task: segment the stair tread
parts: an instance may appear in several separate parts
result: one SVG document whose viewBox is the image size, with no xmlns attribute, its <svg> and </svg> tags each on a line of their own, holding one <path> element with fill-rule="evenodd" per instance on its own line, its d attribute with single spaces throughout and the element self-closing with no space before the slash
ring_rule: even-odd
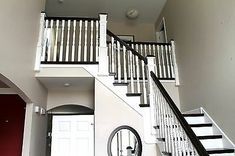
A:
<svg viewBox="0 0 235 156">
<path fill-rule="evenodd" d="M 150 104 L 139 104 L 140 107 L 150 107 Z"/>
<path fill-rule="evenodd" d="M 165 155 L 171 156 L 172 154 L 173 153 L 165 152 L 163 150 L 162 154 Z"/>
<path fill-rule="evenodd" d="M 226 153 L 234 153 L 234 149 L 230 148 L 209 148 L 205 150 L 209 153 L 207 154 L 213 154 Z"/>
<path fill-rule="evenodd" d="M 210 127 L 214 124 L 210 123 L 202 123 L 198 124 L 188 124 L 192 127 Z"/>
<path fill-rule="evenodd" d="M 126 96 L 141 96 L 142 93 L 126 93 Z"/>
<path fill-rule="evenodd" d="M 203 136 L 197 136 L 197 138 L 201 140 L 208 139 L 218 139 L 222 138 L 222 135 L 207 135 Z"/>
<path fill-rule="evenodd" d="M 196 113 L 194 114 L 183 114 L 184 117 L 200 117 L 205 115 L 202 113 Z"/>
</svg>

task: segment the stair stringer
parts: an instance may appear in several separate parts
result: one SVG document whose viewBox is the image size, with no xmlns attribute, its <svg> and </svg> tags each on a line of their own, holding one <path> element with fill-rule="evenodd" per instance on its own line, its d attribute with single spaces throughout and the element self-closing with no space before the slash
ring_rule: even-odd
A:
<svg viewBox="0 0 235 156">
<path fill-rule="evenodd" d="M 143 108 L 139 107 L 140 101 L 140 97 L 128 97 L 126 96 L 127 90 L 127 86 L 114 86 L 113 84 L 114 80 L 114 76 L 107 76 L 99 75 L 98 72 L 98 64 L 97 67 L 84 65 L 80 67 L 82 67 L 89 73 L 93 76 L 106 87 L 121 99 L 129 106 L 140 115 L 143 117 L 144 129 L 144 139 L 145 143 L 150 144 L 154 144 L 158 143 L 157 139 L 156 138 L 156 134 L 152 134 L 152 128 L 150 107 L 145 107 Z"/>
</svg>

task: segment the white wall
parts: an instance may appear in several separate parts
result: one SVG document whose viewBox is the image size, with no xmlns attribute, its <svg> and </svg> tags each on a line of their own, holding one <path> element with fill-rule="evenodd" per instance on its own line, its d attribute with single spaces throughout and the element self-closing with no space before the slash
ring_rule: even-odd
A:
<svg viewBox="0 0 235 156">
<path fill-rule="evenodd" d="M 49 110 L 56 107 L 68 104 L 85 106 L 86 107 L 93 109 L 94 109 L 94 94 L 93 90 L 85 90 L 75 89 L 63 88 L 61 89 L 49 89 L 48 93 L 47 110 Z"/>
<path fill-rule="evenodd" d="M 179 109 L 180 109 L 180 104 L 179 91 L 179 87 L 175 85 L 175 82 L 161 82 L 164 87 L 174 102 Z"/>
<path fill-rule="evenodd" d="M 3 22 L 0 27 L 0 35 L 1 33 L 0 42 L 0 49 L 1 47 L 0 60 L 1 63 L 0 68 L 0 73 L 10 80 L 24 92 L 28 98 L 23 97 L 27 102 L 31 102 L 46 106 L 46 91 L 34 77 L 34 67 L 38 35 L 39 27 L 40 13 L 44 7 L 44 0 L 31 1 L 23 0 L 20 1 L 16 0 L 11 0 L 9 1 L 0 1 L 0 17 L 1 21 L 4 21 L 4 25 Z"/>
<path fill-rule="evenodd" d="M 144 143 L 143 134 L 143 120 L 141 116 L 133 110 L 119 98 L 115 95 L 108 89 L 102 84 L 98 81 L 96 79 L 95 84 L 95 154 L 98 156 L 102 156 L 107 155 L 107 145 L 108 139 L 112 131 L 116 128 L 123 125 L 128 125 L 134 128 L 139 134 L 143 142 L 143 156 L 154 156 L 158 155 L 158 148 L 154 145 L 148 145 Z"/>
<path fill-rule="evenodd" d="M 135 39 L 135 41 L 156 41 L 155 35 L 154 24 L 155 23 L 137 23 L 128 21 L 124 21 L 120 22 L 112 21 L 108 20 L 108 29 L 111 31 L 116 35 L 134 35 Z"/>
<path fill-rule="evenodd" d="M 34 68 L 35 58 L 39 27 L 40 13 L 44 7 L 45 1 L 43 0 L 34 0 L 30 1 L 26 0 L 9 0 L 5 1 L 0 1 L 0 17 L 1 21 L 0 30 L 0 75 L 3 74 L 0 77 L 4 77 L 13 83 L 12 87 L 17 91 L 27 103 L 34 103 L 37 105 L 46 106 L 46 97 L 47 93 L 43 86 L 38 82 L 34 76 L 35 75 Z M 45 117 L 40 117 L 33 113 L 32 113 L 27 116 L 26 120 L 31 120 L 33 126 L 24 128 L 31 132 L 30 134 L 26 134 L 28 139 L 26 139 L 25 145 L 30 145 L 29 153 L 24 153 L 24 156 L 43 156 L 45 153 L 45 139 L 43 138 L 45 135 Z"/>
<path fill-rule="evenodd" d="M 235 43 L 235 0 L 228 0 L 224 1 L 218 0 L 168 0 L 164 9 L 156 25 L 160 22 L 161 17 L 164 16 L 166 20 L 166 24 L 169 38 L 173 38 L 176 42 L 176 50 L 178 62 L 181 85 L 179 89 L 180 93 L 181 106 L 184 111 L 196 108 L 203 106 L 235 143 L 235 125 L 233 120 L 235 117 L 235 103 L 234 105 L 235 97 L 234 95 L 235 91 Z"/>
</svg>

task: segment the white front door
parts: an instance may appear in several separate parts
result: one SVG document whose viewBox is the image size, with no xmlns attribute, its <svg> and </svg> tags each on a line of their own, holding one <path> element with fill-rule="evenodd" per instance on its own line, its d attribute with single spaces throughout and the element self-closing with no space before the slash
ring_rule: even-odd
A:
<svg viewBox="0 0 235 156">
<path fill-rule="evenodd" d="M 61 116 L 55 115 L 57 116 L 53 116 L 52 123 L 52 137 L 51 156 L 94 156 L 94 128 L 93 124 L 94 120 L 94 116 L 92 115 L 59 115 Z"/>
</svg>

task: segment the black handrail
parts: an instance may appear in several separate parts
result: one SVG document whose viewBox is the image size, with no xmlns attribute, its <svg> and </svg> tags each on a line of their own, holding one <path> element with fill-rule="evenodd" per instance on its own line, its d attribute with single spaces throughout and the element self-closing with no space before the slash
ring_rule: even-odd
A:
<svg viewBox="0 0 235 156">
<path fill-rule="evenodd" d="M 153 41 L 151 42 L 147 41 L 149 42 L 145 41 L 147 42 L 143 41 L 140 41 L 142 42 L 138 41 L 137 42 L 135 41 L 136 42 L 128 41 L 124 41 L 128 44 L 143 44 L 156 45 L 171 45 L 171 43 L 165 43 L 153 42 Z"/>
<path fill-rule="evenodd" d="M 85 21 L 85 20 L 89 22 L 91 21 L 95 21 L 99 19 L 98 18 L 94 18 L 80 17 L 63 17 L 59 16 L 61 17 L 45 17 L 45 20 L 61 20 L 59 21 L 63 20 L 67 21 L 68 20 L 80 20 Z"/>
<path fill-rule="evenodd" d="M 196 149 L 199 155 L 202 156 L 209 156 L 206 150 L 195 134 L 192 129 L 187 122 L 179 110 L 176 105 L 171 98 L 163 86 L 154 73 L 154 72 L 151 71 L 151 76 L 153 80 L 157 86 L 167 102 L 180 123 L 187 135 Z"/>
<path fill-rule="evenodd" d="M 107 29 L 107 34 L 112 37 L 116 40 L 120 42 L 121 45 L 125 46 L 127 50 L 130 50 L 133 54 L 138 56 L 138 58 L 144 61 L 146 65 L 147 63 L 147 58 L 146 58 L 140 54 L 135 50 L 131 47 L 118 37 L 110 31 Z"/>
</svg>

